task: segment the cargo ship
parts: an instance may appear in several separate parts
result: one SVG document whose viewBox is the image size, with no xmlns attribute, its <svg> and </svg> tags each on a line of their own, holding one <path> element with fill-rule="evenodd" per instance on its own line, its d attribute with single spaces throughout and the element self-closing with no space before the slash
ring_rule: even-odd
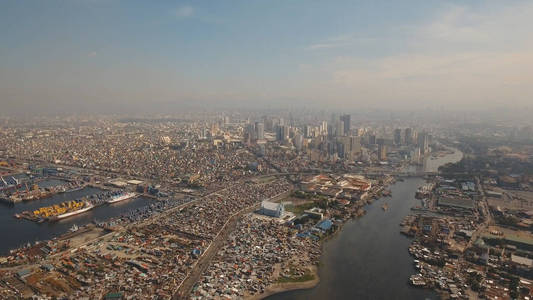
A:
<svg viewBox="0 0 533 300">
<path fill-rule="evenodd" d="M 107 203 L 112 204 L 110 203 L 115 203 L 129 199 L 133 198 L 137 196 L 137 194 L 133 192 L 117 192 L 119 193 L 112 194 L 108 200 L 107 199 Z"/>
<path fill-rule="evenodd" d="M 83 213 L 90 210 L 95 207 L 90 203 L 88 202 L 84 202 L 84 206 L 82 208 L 72 211 L 58 215 L 50 217 L 49 218 L 50 221 L 54 221 L 62 219 L 76 215 Z"/>
<path fill-rule="evenodd" d="M 51 221 L 63 219 L 72 216 L 88 211 L 95 207 L 92 203 L 85 201 L 70 201 L 55 205 L 42 207 L 32 212 L 25 211 L 18 216 L 16 214 L 15 217 L 22 217 L 34 221 L 47 220 Z"/>
</svg>

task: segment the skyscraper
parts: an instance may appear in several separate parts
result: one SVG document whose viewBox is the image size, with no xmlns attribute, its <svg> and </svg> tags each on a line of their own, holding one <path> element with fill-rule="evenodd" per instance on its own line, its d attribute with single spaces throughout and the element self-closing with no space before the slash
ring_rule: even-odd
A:
<svg viewBox="0 0 533 300">
<path fill-rule="evenodd" d="M 361 138 L 359 137 L 351 137 L 350 140 L 351 151 L 353 155 L 359 154 L 361 151 Z"/>
<path fill-rule="evenodd" d="M 394 144 L 398 146 L 402 144 L 402 138 L 401 131 L 403 131 L 399 128 L 396 128 L 394 132 Z"/>
<path fill-rule="evenodd" d="M 379 143 L 378 146 L 378 159 L 381 161 L 386 161 L 387 159 L 387 146 L 383 143 Z"/>
<path fill-rule="evenodd" d="M 344 136 L 344 122 L 340 120 L 339 119 L 336 123 L 336 127 L 335 136 Z"/>
<path fill-rule="evenodd" d="M 327 121 L 322 121 L 321 128 L 321 134 L 323 135 L 327 135 L 328 133 L 328 126 Z"/>
<path fill-rule="evenodd" d="M 260 122 L 257 122 L 255 123 L 256 139 L 260 140 L 263 140 L 264 138 L 264 124 Z"/>
<path fill-rule="evenodd" d="M 368 140 L 368 142 L 371 146 L 372 145 L 376 144 L 376 135 L 369 135 Z"/>
<path fill-rule="evenodd" d="M 412 131 L 412 129 L 410 128 L 406 128 L 405 131 L 404 136 L 405 144 L 407 145 L 411 145 L 413 140 Z"/>
<path fill-rule="evenodd" d="M 350 135 L 351 133 L 351 115 L 345 114 L 347 115 L 342 115 L 341 114 L 340 119 L 343 123 L 343 128 L 344 130 L 343 135 Z"/>
<path fill-rule="evenodd" d="M 303 137 L 300 133 L 296 133 L 294 137 L 294 138 L 293 142 L 295 147 L 297 151 L 301 151 L 303 146 Z"/>
<path fill-rule="evenodd" d="M 312 129 L 310 125 L 305 125 L 304 129 L 304 133 L 305 137 L 309 138 L 310 136 L 311 138 L 311 129 Z"/>
<path fill-rule="evenodd" d="M 418 145 L 420 148 L 420 150 L 421 154 L 425 154 L 428 153 L 429 150 L 428 135 L 426 132 L 423 132 L 418 135 Z"/>
<path fill-rule="evenodd" d="M 290 127 L 286 125 L 281 125 L 283 126 L 278 126 L 276 132 L 276 139 L 279 141 L 285 142 L 289 139 Z"/>
</svg>

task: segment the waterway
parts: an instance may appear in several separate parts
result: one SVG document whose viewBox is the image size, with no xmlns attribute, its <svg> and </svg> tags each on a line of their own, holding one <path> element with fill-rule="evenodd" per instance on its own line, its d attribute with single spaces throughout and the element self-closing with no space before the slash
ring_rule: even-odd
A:
<svg viewBox="0 0 533 300">
<path fill-rule="evenodd" d="M 104 221 L 122 214 L 128 211 L 144 206 L 149 205 L 153 200 L 146 198 L 140 197 L 109 205 L 105 205 L 97 207 L 85 213 L 74 216 L 55 222 L 46 222 L 40 224 L 26 220 L 14 218 L 14 214 L 27 210 L 32 211 L 41 207 L 76 199 L 96 193 L 101 192 L 101 190 L 94 188 L 87 187 L 83 189 L 67 193 L 57 194 L 48 198 L 26 202 L 21 202 L 14 205 L 9 205 L 0 203 L 0 255 L 5 255 L 12 249 L 16 248 L 29 242 L 41 241 L 51 239 L 65 233 L 75 224 L 81 226 L 90 223 L 95 219 L 99 221 Z"/>
<path fill-rule="evenodd" d="M 413 258 L 409 255 L 408 250 L 411 240 L 400 234 L 400 228 L 399 224 L 410 212 L 410 208 L 419 204 L 419 200 L 415 199 L 415 193 L 418 187 L 424 183 L 424 178 L 409 178 L 404 181 L 400 181 L 390 187 L 392 192 L 392 197 L 385 197 L 378 200 L 366 207 L 367 214 L 361 218 L 347 222 L 337 236 L 326 242 L 324 246 L 319 268 L 320 283 L 312 289 L 287 292 L 274 295 L 266 298 L 270 300 L 291 299 L 311 300 L 316 299 L 439 299 L 438 295 L 432 291 L 412 287 L 408 284 L 408 280 L 411 275 L 416 273 L 413 262 Z M 462 153 L 456 153 L 432 160 L 427 160 L 424 166 L 424 170 L 433 172 L 437 170 L 438 166 L 462 159 Z M 385 212 L 381 207 L 385 201 L 390 208 Z"/>
</svg>

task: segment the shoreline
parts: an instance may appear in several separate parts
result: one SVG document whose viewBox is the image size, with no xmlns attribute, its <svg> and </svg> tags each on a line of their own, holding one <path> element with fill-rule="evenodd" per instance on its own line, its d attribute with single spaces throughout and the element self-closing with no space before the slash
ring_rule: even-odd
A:
<svg viewBox="0 0 533 300">
<path fill-rule="evenodd" d="M 318 274 L 318 267 L 315 265 L 311 265 L 307 267 L 311 270 L 311 272 L 314 277 L 314 279 L 308 281 L 302 282 L 277 283 L 268 286 L 264 292 L 260 294 L 252 295 L 254 296 L 245 297 L 245 299 L 250 300 L 261 300 L 273 295 L 290 291 L 297 290 L 311 289 L 318 285 L 320 281 L 320 278 Z"/>
<path fill-rule="evenodd" d="M 261 300 L 273 295 L 298 290 L 304 290 L 316 287 L 320 282 L 318 271 L 320 264 L 315 265 L 309 265 L 307 266 L 311 271 L 314 277 L 314 279 L 305 282 L 283 283 L 276 283 L 269 285 L 263 293 L 245 297 L 245 299 L 252 300 Z M 386 197 L 386 196 L 381 195 L 378 197 L 369 197 L 363 201 L 364 205 L 360 206 L 360 209 L 363 210 L 363 213 L 354 214 L 349 218 L 342 220 L 339 227 L 332 233 L 320 241 L 320 247 L 321 253 L 320 258 L 323 254 L 323 249 L 326 243 L 337 236 L 344 228 L 345 224 L 349 222 L 362 217 L 366 215 L 366 211 L 365 208 Z M 385 182 L 382 187 L 383 189 L 392 185 L 396 184 L 396 177 L 393 177 L 393 180 Z"/>
</svg>

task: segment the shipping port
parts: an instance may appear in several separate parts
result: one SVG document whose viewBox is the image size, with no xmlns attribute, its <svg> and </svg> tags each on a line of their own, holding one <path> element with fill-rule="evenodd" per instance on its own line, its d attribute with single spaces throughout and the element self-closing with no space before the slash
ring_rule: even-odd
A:
<svg viewBox="0 0 533 300">
<path fill-rule="evenodd" d="M 19 219 L 21 218 L 40 223 L 47 221 L 56 221 L 80 214 L 87 212 L 96 207 L 106 204 L 110 204 L 134 198 L 138 196 L 136 193 L 119 191 L 114 191 L 112 192 L 106 192 L 85 197 L 79 200 L 73 200 L 60 203 L 55 205 L 42 207 L 33 211 L 25 211 L 19 214 L 15 214 L 14 217 Z"/>
<path fill-rule="evenodd" d="M 80 190 L 86 186 L 77 182 L 69 182 L 65 184 L 55 186 L 45 187 L 41 187 L 35 182 L 30 188 L 27 182 L 23 184 L 19 184 L 20 187 L 15 189 L 14 191 L 4 191 L 0 192 L 0 200 L 9 204 L 15 204 L 20 202 L 27 201 L 38 200 L 50 197 L 56 194 L 70 192 Z"/>
</svg>

